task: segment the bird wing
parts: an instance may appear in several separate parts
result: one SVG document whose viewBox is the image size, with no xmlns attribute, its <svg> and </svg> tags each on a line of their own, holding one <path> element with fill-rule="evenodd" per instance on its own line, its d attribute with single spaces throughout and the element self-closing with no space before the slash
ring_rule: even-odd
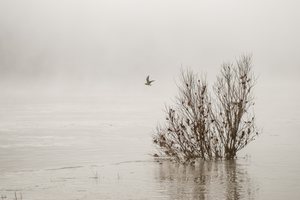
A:
<svg viewBox="0 0 300 200">
<path fill-rule="evenodd" d="M 156 80 L 153 80 L 149 81 L 149 83 L 151 83 L 155 81 Z"/>
<path fill-rule="evenodd" d="M 146 79 L 147 82 L 149 82 L 149 74 Z"/>
</svg>

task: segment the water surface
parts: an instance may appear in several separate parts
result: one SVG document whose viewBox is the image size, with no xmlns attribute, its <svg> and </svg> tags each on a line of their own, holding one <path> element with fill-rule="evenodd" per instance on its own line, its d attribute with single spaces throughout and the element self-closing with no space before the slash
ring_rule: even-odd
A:
<svg viewBox="0 0 300 200">
<path fill-rule="evenodd" d="M 290 94 L 266 103 L 272 96 L 266 96 L 258 101 L 257 110 L 258 123 L 263 126 L 263 134 L 239 154 L 239 158 L 235 161 L 200 161 L 192 166 L 179 164 L 164 160 L 155 160 L 151 155 L 155 150 L 151 142 L 151 137 L 157 123 L 162 117 L 162 104 L 161 100 L 140 97 L 130 98 L 104 98 L 100 96 L 59 98 L 22 98 L 8 97 L 2 98 L 0 108 L 0 195 L 12 200 L 15 192 L 25 200 L 110 199 L 284 199 L 300 199 L 300 151 L 298 131 L 300 127 L 299 109 L 300 105 L 296 95 Z M 291 99 L 290 104 L 281 104 Z"/>
</svg>

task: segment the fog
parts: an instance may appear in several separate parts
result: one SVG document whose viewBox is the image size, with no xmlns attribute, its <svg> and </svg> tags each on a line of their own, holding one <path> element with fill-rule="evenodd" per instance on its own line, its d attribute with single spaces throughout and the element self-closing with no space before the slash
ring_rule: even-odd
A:
<svg viewBox="0 0 300 200">
<path fill-rule="evenodd" d="M 51 88 L 55 90 L 62 87 L 103 88 L 109 89 L 115 88 L 135 88 L 138 84 L 142 85 L 147 74 L 151 75 L 157 82 L 157 90 L 166 91 L 172 87 L 181 67 L 189 67 L 200 73 L 205 72 L 212 81 L 223 61 L 232 61 L 243 53 L 252 53 L 254 61 L 255 71 L 258 76 L 261 84 L 274 84 L 279 82 L 298 82 L 300 59 L 299 55 L 300 49 L 300 29 L 298 9 L 300 5 L 298 1 L 273 0 L 268 1 L 250 0 L 237 1 L 233 0 L 224 1 L 218 0 L 185 1 L 171 0 L 157 1 L 119 0 L 86 1 L 74 0 L 28 0 L 24 1 L 10 0 L 1 0 L 0 5 L 0 69 L 1 83 L 3 90 L 12 91 L 26 89 L 41 91 Z"/>
<path fill-rule="evenodd" d="M 300 111 L 299 79 L 300 69 L 300 0 L 147 0 L 0 0 L 0 199 L 23 199 L 40 200 L 63 199 L 256 199 L 300 199 L 299 185 L 300 175 L 299 147 Z M 254 72 L 258 79 L 254 89 L 255 99 L 255 119 L 262 134 L 238 154 L 238 158 L 232 162 L 226 161 L 199 162 L 194 166 L 185 166 L 153 158 L 156 152 L 151 140 L 156 126 L 165 120 L 163 112 L 164 104 L 169 105 L 177 92 L 176 84 L 182 68 L 190 68 L 200 74 L 205 74 L 211 87 L 223 62 L 233 62 L 242 54 L 252 54 Z M 147 74 L 155 81 L 151 87 L 144 85 Z"/>
</svg>

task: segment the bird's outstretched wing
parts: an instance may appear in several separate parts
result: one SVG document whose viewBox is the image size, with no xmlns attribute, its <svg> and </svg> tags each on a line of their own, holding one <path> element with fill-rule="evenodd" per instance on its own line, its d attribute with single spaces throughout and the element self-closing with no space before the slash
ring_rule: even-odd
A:
<svg viewBox="0 0 300 200">
<path fill-rule="evenodd" d="M 149 79 L 149 74 L 146 79 L 147 82 L 151 81 Z"/>
</svg>

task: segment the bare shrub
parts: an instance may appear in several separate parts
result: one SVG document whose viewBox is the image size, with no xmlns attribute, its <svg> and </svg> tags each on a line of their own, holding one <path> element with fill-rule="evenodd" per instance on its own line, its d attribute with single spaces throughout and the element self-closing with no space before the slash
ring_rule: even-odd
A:
<svg viewBox="0 0 300 200">
<path fill-rule="evenodd" d="M 153 142 L 159 146 L 163 153 L 169 156 L 174 157 L 180 160 L 189 160 L 199 158 L 212 158 L 213 154 L 211 146 L 212 140 L 212 132 L 210 131 L 211 123 L 210 117 L 212 112 L 211 107 L 210 98 L 208 93 L 206 80 L 200 80 L 196 74 L 189 70 L 181 72 L 181 81 L 178 87 L 179 91 L 179 95 L 176 99 L 176 104 L 174 108 L 170 107 L 166 107 L 166 122 L 164 126 L 157 128 L 157 133 L 154 137 Z"/>
<path fill-rule="evenodd" d="M 256 131 L 254 121 L 254 115 L 250 112 L 250 108 L 254 105 L 252 91 L 254 84 L 254 77 L 251 68 L 251 57 L 247 56 L 243 56 L 234 64 L 222 64 L 221 73 L 218 77 L 214 87 L 214 100 L 212 103 L 207 84 L 206 79 L 200 79 L 198 75 L 189 70 L 182 71 L 180 85 L 178 86 L 179 94 L 176 99 L 176 103 L 174 107 L 166 107 L 166 119 L 165 124 L 157 127 L 157 131 L 153 137 L 153 141 L 159 148 L 162 154 L 169 156 L 178 160 L 182 160 L 189 161 L 197 158 L 206 159 L 222 158 L 229 159 L 235 158 L 236 152 L 240 150 L 256 137 Z"/>
<path fill-rule="evenodd" d="M 222 154 L 227 159 L 231 159 L 235 157 L 237 152 L 246 146 L 249 142 L 253 140 L 257 134 L 255 123 L 254 119 L 255 119 L 253 110 L 250 109 L 254 105 L 253 88 L 255 84 L 255 78 L 252 71 L 251 58 L 250 56 L 242 56 L 236 61 L 235 65 L 231 64 L 223 64 L 221 70 L 221 74 L 217 77 L 217 81 L 214 86 L 214 90 L 216 99 L 214 110 L 212 117 L 214 121 L 214 127 L 219 136 L 222 148 Z"/>
</svg>

